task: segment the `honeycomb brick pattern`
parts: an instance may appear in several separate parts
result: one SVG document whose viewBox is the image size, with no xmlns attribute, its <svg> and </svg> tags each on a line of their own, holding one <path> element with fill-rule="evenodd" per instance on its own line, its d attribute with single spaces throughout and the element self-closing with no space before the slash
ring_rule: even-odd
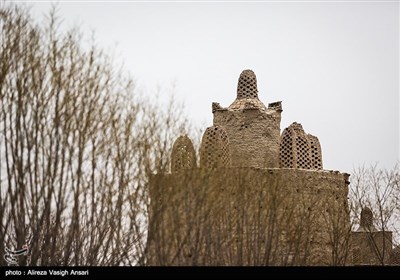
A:
<svg viewBox="0 0 400 280">
<path fill-rule="evenodd" d="M 360 227 L 361 227 L 368 231 L 373 229 L 373 213 L 370 208 L 366 207 L 364 207 L 361 212 L 360 223 Z"/>
<path fill-rule="evenodd" d="M 298 133 L 296 139 L 296 167 L 294 168 L 311 169 L 311 157 L 310 144 L 307 137 L 304 132 L 303 134 L 302 134 Z"/>
<path fill-rule="evenodd" d="M 400 246 L 396 246 L 398 247 L 395 247 L 392 251 L 390 255 L 390 264 L 393 265 L 400 265 Z"/>
<path fill-rule="evenodd" d="M 286 128 L 283 132 L 281 136 L 280 149 L 280 166 L 284 168 L 293 168 L 294 166 L 294 160 L 295 160 L 294 156 L 293 145 L 294 145 L 293 140 L 295 138 L 295 134 L 293 130 Z"/>
<path fill-rule="evenodd" d="M 179 171 L 193 168 L 197 167 L 196 163 L 196 159 L 195 150 L 192 141 L 186 136 L 181 136 L 177 138 L 177 139 L 174 143 L 171 156 L 171 171 L 174 172 L 179 172 Z"/>
<path fill-rule="evenodd" d="M 318 169 L 322 169 L 322 164 L 321 149 L 319 141 L 317 137 L 310 135 L 306 135 L 301 125 L 301 124 L 295 122 L 285 129 L 284 130 L 281 136 L 280 149 L 280 166 L 284 168 Z"/>
<path fill-rule="evenodd" d="M 213 126 L 207 128 L 203 136 L 202 141 L 200 152 L 200 166 L 207 168 L 213 168 L 223 166 L 230 166 L 231 164 L 230 147 L 228 137 L 224 129 L 218 126 Z"/>
<path fill-rule="evenodd" d="M 310 134 L 307 135 L 311 146 L 311 168 L 314 169 L 323 169 L 322 158 L 322 153 L 320 143 L 318 138 L 317 137 Z"/>
<path fill-rule="evenodd" d="M 237 99 L 250 98 L 258 98 L 257 81 L 255 73 L 251 70 L 243 70 L 239 78 L 237 89 Z"/>
<path fill-rule="evenodd" d="M 353 248 L 352 254 L 352 258 L 353 264 L 359 265 L 361 262 L 361 251 L 359 247 L 355 248 Z"/>
</svg>

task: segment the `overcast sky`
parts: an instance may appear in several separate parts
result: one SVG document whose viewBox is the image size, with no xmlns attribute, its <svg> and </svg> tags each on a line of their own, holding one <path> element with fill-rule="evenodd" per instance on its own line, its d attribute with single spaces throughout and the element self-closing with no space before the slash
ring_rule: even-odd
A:
<svg viewBox="0 0 400 280">
<path fill-rule="evenodd" d="M 242 70 L 251 69 L 257 74 L 259 97 L 265 104 L 276 101 L 282 101 L 283 107 L 281 130 L 296 121 L 301 123 L 306 132 L 318 136 L 322 147 L 324 168 L 349 172 L 356 166 L 363 164 L 379 163 L 381 167 L 392 167 L 399 159 L 399 2 L 393 2 L 270 2 L 207 2 L 197 3 L 155 2 L 151 3 L 125 2 L 64 2 L 59 3 L 59 14 L 64 20 L 63 25 L 66 29 L 78 23 L 84 32 L 95 31 L 95 37 L 99 45 L 105 49 L 114 49 L 118 56 L 123 59 L 126 69 L 136 78 L 138 85 L 151 94 L 157 86 L 168 87 L 175 81 L 177 98 L 185 102 L 189 116 L 196 124 L 212 125 L 211 102 L 218 102 L 223 106 L 228 106 L 235 100 L 237 80 Z M 50 8 L 50 2 L 31 2 L 34 15 L 39 18 Z"/>
</svg>

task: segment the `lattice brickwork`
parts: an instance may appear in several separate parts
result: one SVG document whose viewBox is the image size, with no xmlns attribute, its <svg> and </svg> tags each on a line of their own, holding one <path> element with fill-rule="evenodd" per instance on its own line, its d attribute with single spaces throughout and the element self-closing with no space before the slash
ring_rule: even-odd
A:
<svg viewBox="0 0 400 280">
<path fill-rule="evenodd" d="M 192 141 L 186 136 L 181 136 L 177 138 L 177 139 L 174 143 L 171 156 L 171 171 L 176 172 L 187 169 L 196 168 L 196 159 L 195 150 Z"/>
<path fill-rule="evenodd" d="M 322 158 L 322 153 L 320 143 L 318 138 L 317 137 L 310 134 L 307 135 L 307 136 L 309 140 L 311 147 L 310 146 L 311 152 L 311 168 L 314 169 L 323 169 Z"/>
<path fill-rule="evenodd" d="M 310 169 L 311 169 L 311 153 L 310 144 L 307 137 L 304 132 L 302 134 L 300 133 L 296 135 L 296 159 L 297 159 L 295 168 Z"/>
<path fill-rule="evenodd" d="M 358 248 L 353 248 L 352 252 L 353 264 L 358 265 L 360 264 L 362 259 L 361 256 L 361 252 L 360 248 L 356 247 Z"/>
<path fill-rule="evenodd" d="M 392 250 L 392 251 L 390 255 L 390 264 L 393 265 L 400 265 L 400 247 L 398 246 L 396 247 Z"/>
<path fill-rule="evenodd" d="M 366 207 L 364 207 L 361 212 L 360 219 L 360 227 L 361 227 L 368 231 L 371 230 L 375 230 L 373 226 L 373 213 L 370 208 Z"/>
<path fill-rule="evenodd" d="M 284 168 L 293 168 L 294 164 L 295 158 L 293 147 L 295 144 L 292 139 L 295 139 L 295 132 L 291 129 L 285 128 L 281 136 L 280 149 L 280 166 Z"/>
<path fill-rule="evenodd" d="M 230 166 L 231 162 L 230 147 L 228 137 L 224 129 L 218 126 L 213 126 L 208 128 L 207 128 L 203 136 L 202 141 L 200 152 L 200 164 L 202 167 L 211 168 L 222 166 Z"/>
<path fill-rule="evenodd" d="M 258 98 L 257 81 L 255 73 L 251 70 L 243 70 L 239 78 L 237 89 L 237 99 L 250 98 Z"/>
<path fill-rule="evenodd" d="M 314 169 L 322 169 L 322 162 L 321 149 L 320 144 L 318 138 L 312 135 L 306 135 L 301 125 L 301 124 L 295 122 L 285 129 L 284 130 L 281 136 L 280 149 L 280 166 L 284 168 L 291 168 Z"/>
</svg>

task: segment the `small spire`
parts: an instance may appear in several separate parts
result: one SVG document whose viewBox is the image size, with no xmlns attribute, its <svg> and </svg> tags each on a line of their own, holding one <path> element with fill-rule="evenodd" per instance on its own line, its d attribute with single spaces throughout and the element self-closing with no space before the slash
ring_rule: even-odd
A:
<svg viewBox="0 0 400 280">
<path fill-rule="evenodd" d="M 253 71 L 248 69 L 249 70 L 244 70 L 240 75 L 238 82 L 237 91 L 237 99 L 250 98 L 258 98 L 257 81 L 255 73 Z"/>
<path fill-rule="evenodd" d="M 360 217 L 360 226 L 358 230 L 356 231 L 361 232 L 371 232 L 376 231 L 375 227 L 373 225 L 373 214 L 370 208 L 366 207 L 362 209 Z"/>
<path fill-rule="evenodd" d="M 267 109 L 263 103 L 258 99 L 257 81 L 255 73 L 251 70 L 244 70 L 241 74 L 238 81 L 237 92 L 237 97 L 234 101 L 227 109 L 231 111 L 246 110 L 252 110 L 257 109 L 265 112 Z"/>
<path fill-rule="evenodd" d="M 294 122 L 288 127 L 291 128 L 297 132 L 297 133 L 301 133 L 301 134 L 305 133 L 303 128 L 301 124 L 301 123 Z"/>
<path fill-rule="evenodd" d="M 366 228 L 370 228 L 373 224 L 373 214 L 370 208 L 366 207 L 362 209 L 360 217 L 360 226 Z"/>
</svg>

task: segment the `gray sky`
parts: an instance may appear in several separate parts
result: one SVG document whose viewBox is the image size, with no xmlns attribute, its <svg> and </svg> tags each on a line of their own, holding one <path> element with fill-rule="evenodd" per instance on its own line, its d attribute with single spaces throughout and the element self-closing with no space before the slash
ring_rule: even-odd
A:
<svg viewBox="0 0 400 280">
<path fill-rule="evenodd" d="M 147 89 L 149 93 L 154 92 L 157 86 L 168 87 L 175 81 L 177 97 L 185 102 L 189 116 L 194 122 L 208 126 L 212 125 L 211 103 L 215 101 L 226 107 L 232 103 L 236 95 L 237 80 L 242 70 L 251 69 L 257 74 L 259 97 L 265 104 L 276 101 L 282 101 L 283 107 L 281 130 L 296 121 L 301 123 L 306 132 L 318 136 L 322 147 L 324 168 L 349 172 L 358 165 L 378 162 L 381 167 L 392 167 L 399 159 L 399 2 L 261 2 L 187 3 L 159 2 L 154 3 L 122 2 L 64 2 L 59 3 L 59 14 L 64 20 L 63 26 L 67 28 L 78 23 L 86 33 L 95 30 L 95 37 L 100 46 L 106 49 L 114 49 L 124 62 L 126 68 L 136 79 L 140 87 Z M 35 17 L 39 17 L 50 8 L 50 2 L 40 3 L 31 3 Z"/>
</svg>

